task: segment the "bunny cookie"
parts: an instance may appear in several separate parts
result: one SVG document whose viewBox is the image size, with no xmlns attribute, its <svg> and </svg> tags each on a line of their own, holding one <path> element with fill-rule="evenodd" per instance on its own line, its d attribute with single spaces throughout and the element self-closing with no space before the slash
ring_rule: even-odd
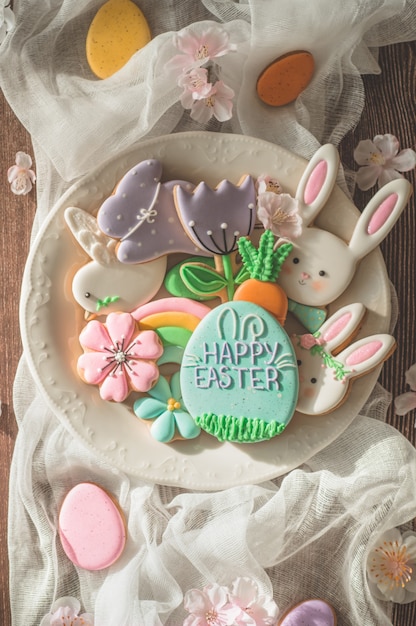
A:
<svg viewBox="0 0 416 626">
<path fill-rule="evenodd" d="M 86 211 L 76 207 L 70 207 L 65 210 L 65 220 L 75 238 L 91 260 L 79 269 L 74 276 L 72 284 L 72 291 L 75 299 L 89 314 L 98 314 L 103 307 L 105 314 L 117 311 L 129 312 L 151 300 L 163 283 L 166 269 L 166 256 L 138 265 L 125 265 L 118 260 L 116 254 L 116 241 L 102 233 L 98 227 L 96 218 Z"/>
<path fill-rule="evenodd" d="M 327 144 L 317 151 L 309 163 L 299 183 L 296 194 L 300 205 L 304 228 L 302 234 L 293 243 L 293 249 L 283 265 L 278 281 L 290 299 L 300 304 L 315 307 L 324 307 L 335 300 L 346 290 L 352 279 L 359 261 L 378 246 L 387 235 L 399 217 L 407 202 L 411 192 L 411 185 L 406 179 L 394 180 L 382 187 L 370 201 L 358 219 L 349 243 L 347 243 L 334 234 L 311 225 L 327 201 L 335 183 L 338 169 L 339 157 L 334 146 Z"/>
<path fill-rule="evenodd" d="M 324 323 L 318 333 L 292 336 L 292 340 L 297 358 L 299 371 L 299 393 L 296 411 L 310 415 L 321 415 L 335 410 L 347 397 L 350 383 L 356 378 L 372 370 L 388 358 L 395 349 L 395 339 L 387 334 L 378 334 L 363 338 L 348 345 L 352 337 L 358 332 L 366 311 L 364 305 L 357 302 L 341 308 Z"/>
</svg>

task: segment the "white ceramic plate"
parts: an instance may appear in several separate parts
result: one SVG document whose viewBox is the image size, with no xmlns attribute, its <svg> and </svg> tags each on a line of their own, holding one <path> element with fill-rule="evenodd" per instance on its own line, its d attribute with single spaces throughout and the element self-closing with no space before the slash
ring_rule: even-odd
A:
<svg viewBox="0 0 416 626">
<path fill-rule="evenodd" d="M 21 324 L 23 343 L 32 373 L 51 408 L 68 429 L 97 455 L 119 469 L 148 481 L 194 489 L 215 490 L 248 483 L 256 483 L 279 476 L 302 464 L 340 435 L 358 413 L 374 387 L 380 368 L 354 382 L 349 398 L 339 409 L 325 416 L 309 417 L 296 413 L 284 433 L 269 441 L 253 444 L 220 443 L 214 438 L 204 433 L 196 440 L 162 444 L 152 439 L 147 426 L 135 417 L 127 405 L 104 402 L 100 399 L 97 387 L 86 385 L 76 376 L 76 361 L 80 351 L 78 336 L 84 323 L 81 310 L 71 296 L 71 279 L 75 268 L 87 260 L 64 223 L 64 209 L 75 205 L 94 213 L 126 171 L 143 159 L 156 158 L 162 162 L 164 179 L 183 179 L 198 183 L 201 179 L 214 186 L 226 177 L 236 183 L 245 172 L 255 176 L 265 173 L 276 176 L 292 195 L 307 162 L 275 145 L 245 136 L 193 132 L 177 134 L 145 141 L 125 155 L 105 165 L 81 180 L 68 191 L 51 211 L 31 249 L 24 276 L 21 303 Z M 375 250 L 360 266 L 347 292 L 331 306 L 330 313 L 349 302 L 364 302 L 369 312 L 359 335 L 388 331 L 390 316 L 390 290 L 384 262 L 380 250 Z M 359 212 L 337 186 L 316 224 L 348 239 Z"/>
</svg>

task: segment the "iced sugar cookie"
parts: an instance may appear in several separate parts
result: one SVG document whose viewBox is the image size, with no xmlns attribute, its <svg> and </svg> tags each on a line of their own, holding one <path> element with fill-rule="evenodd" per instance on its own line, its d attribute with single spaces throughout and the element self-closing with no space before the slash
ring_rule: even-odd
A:
<svg viewBox="0 0 416 626">
<path fill-rule="evenodd" d="M 122 68 L 133 55 L 150 41 L 151 36 L 148 24 L 141 10 L 130 0 L 108 0 L 99 10 L 95 16 L 88 30 L 86 42 L 86 50 L 87 60 L 91 69 L 97 77 L 104 79 L 109 77 Z"/>
<path fill-rule="evenodd" d="M 156 362 L 163 353 L 163 347 L 158 335 L 154 330 L 140 330 L 134 318 L 128 313 L 110 313 L 103 323 L 97 320 L 91 320 L 81 332 L 79 340 L 84 352 L 78 359 L 77 370 L 82 380 L 88 384 L 97 385 L 102 399 L 117 402 L 123 402 L 132 391 L 146 392 L 154 385 L 160 375 Z"/>
<path fill-rule="evenodd" d="M 96 484 L 85 482 L 77 485 L 68 492 L 62 504 L 59 515 L 59 535 L 63 549 L 70 560 L 77 566 L 87 570 L 99 570 L 109 567 L 118 559 L 123 551 L 126 540 L 126 531 L 124 517 L 114 497 Z"/>
<path fill-rule="evenodd" d="M 98 225 L 104 234 L 117 240 L 117 258 L 123 263 L 130 264 L 147 262 L 168 254 L 179 252 L 195 254 L 195 252 L 202 253 L 187 237 L 177 216 L 173 198 L 173 188 L 177 185 L 191 191 L 194 187 L 189 181 L 173 181 L 161 182 L 162 166 L 160 162 L 154 159 L 148 159 L 137 164 L 122 177 L 113 195 L 106 199 L 99 209 L 97 216 Z"/>
<path fill-rule="evenodd" d="M 182 394 L 186 407 L 199 426 L 222 441 L 253 442 L 268 439 L 282 432 L 292 417 L 296 406 L 298 389 L 298 377 L 296 359 L 293 347 L 287 335 L 275 318 L 262 308 L 252 303 L 242 301 L 226 303 L 217 307 L 204 317 L 193 333 L 185 349 L 181 370 L 181 382 Z"/>
<path fill-rule="evenodd" d="M 294 101 L 307 86 L 312 78 L 315 64 L 312 54 L 306 51 L 297 51 L 286 54 L 280 57 L 267 66 L 260 75 L 257 82 L 257 93 L 260 99 L 265 103 L 271 106 L 282 106 Z"/>
<path fill-rule="evenodd" d="M 276 626 L 336 626 L 337 622 L 335 611 L 326 601 L 318 599 L 311 599 L 299 603 L 283 615 Z"/>
</svg>

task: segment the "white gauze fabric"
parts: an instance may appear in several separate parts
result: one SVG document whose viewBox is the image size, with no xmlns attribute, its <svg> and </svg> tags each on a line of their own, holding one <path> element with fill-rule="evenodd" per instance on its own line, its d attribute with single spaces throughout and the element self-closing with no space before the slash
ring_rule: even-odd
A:
<svg viewBox="0 0 416 626">
<path fill-rule="evenodd" d="M 74 439 L 47 406 L 34 384 L 23 354 L 16 377 L 14 405 L 19 428 L 11 470 L 9 520 L 10 590 L 14 626 L 36 626 L 57 597 L 71 595 L 80 599 L 83 610 L 95 614 L 95 623 L 101 626 L 177 626 L 184 621 L 183 596 L 188 589 L 213 582 L 228 585 L 238 576 L 252 576 L 264 593 L 272 593 L 282 612 L 307 597 L 322 597 L 334 605 L 340 626 L 391 626 L 391 608 L 372 599 L 366 580 L 365 561 L 371 545 L 383 531 L 406 523 L 415 516 L 416 452 L 408 441 L 383 421 L 390 399 L 380 386 L 346 432 L 302 467 L 265 484 L 237 487 L 214 493 L 200 493 L 145 483 L 106 465 Z M 47 214 L 66 188 L 101 164 L 147 137 L 201 128 L 221 132 L 243 133 L 272 141 L 308 158 L 322 142 L 336 143 L 358 122 L 364 99 L 361 74 L 379 72 L 375 54 L 378 46 L 413 39 L 416 26 L 414 2 L 403 0 L 366 0 L 338 3 L 328 0 L 251 0 L 243 3 L 230 0 L 142 0 L 138 3 L 149 22 L 154 39 L 111 78 L 101 81 L 92 76 L 85 59 L 86 30 L 103 0 L 15 0 L 16 26 L 0 47 L 0 85 L 13 110 L 31 134 L 36 158 L 38 208 L 33 230 L 34 237 Z M 177 51 L 173 45 L 172 33 L 196 23 L 220 21 L 238 47 L 237 52 L 218 59 L 218 75 L 236 91 L 233 119 L 223 124 L 211 120 L 205 127 L 191 120 L 178 101 L 181 91 L 163 66 Z M 66 492 L 79 481 L 95 481 L 116 495 L 127 518 L 128 542 L 121 559 L 106 571 L 88 572 L 75 568 L 64 555 L 57 536 L 57 510 Z M 295 49 L 310 49 L 318 64 L 312 83 L 294 104 L 279 110 L 266 110 L 254 97 L 257 74 L 274 58 Z"/>
</svg>

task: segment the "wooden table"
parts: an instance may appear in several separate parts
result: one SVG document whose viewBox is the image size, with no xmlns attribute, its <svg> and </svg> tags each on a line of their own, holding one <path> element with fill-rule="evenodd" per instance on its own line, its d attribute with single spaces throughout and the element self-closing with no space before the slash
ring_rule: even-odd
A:
<svg viewBox="0 0 416 626">
<path fill-rule="evenodd" d="M 33 154 L 30 138 L 14 116 L 0 92 L 1 139 L 0 144 L 0 199 L 1 246 L 0 269 L 1 279 L 0 318 L 1 348 L 0 355 L 1 387 L 0 393 L 2 413 L 0 420 L 0 625 L 11 626 L 8 596 L 7 511 L 9 469 L 17 430 L 12 403 L 12 389 L 16 368 L 22 350 L 18 322 L 18 311 L 21 280 L 29 244 L 30 233 L 36 205 L 34 192 L 26 196 L 16 196 L 11 193 L 7 180 L 7 168 L 14 163 L 15 153 L 20 150 Z M 354 169 L 353 150 L 359 140 L 390 132 L 398 137 L 401 147 L 415 147 L 416 95 L 416 41 L 383 48 L 380 52 L 381 76 L 364 77 L 366 92 L 366 107 L 359 124 L 341 143 L 341 159 L 346 166 Z M 392 358 L 385 364 L 380 381 L 394 396 L 405 391 L 404 372 L 416 359 L 416 232 L 415 195 L 410 205 L 382 246 L 388 272 L 398 294 L 400 314 L 395 332 L 398 347 Z M 395 416 L 392 406 L 388 414 L 388 422 L 399 430 L 412 444 L 416 444 L 415 412 L 403 417 Z M 416 622 L 416 602 L 409 605 L 394 605 L 394 626 L 414 626 Z M 370 194 L 356 193 L 357 206 L 364 207 Z M 415 184 L 415 171 L 409 177 Z"/>
</svg>

